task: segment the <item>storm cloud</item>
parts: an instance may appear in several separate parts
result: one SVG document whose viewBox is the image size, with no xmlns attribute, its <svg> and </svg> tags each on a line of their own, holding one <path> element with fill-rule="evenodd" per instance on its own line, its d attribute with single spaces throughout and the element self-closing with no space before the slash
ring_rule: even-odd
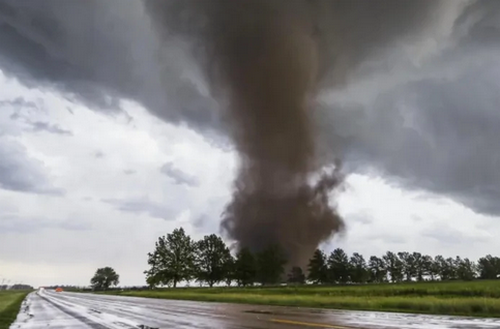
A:
<svg viewBox="0 0 500 329">
<path fill-rule="evenodd" d="M 342 136 L 342 147 L 344 158 L 351 171 L 380 174 L 390 178 L 400 186 L 427 190 L 448 196 L 479 212 L 491 215 L 500 215 L 500 208 L 497 201 L 500 197 L 500 145 L 498 137 L 500 126 L 500 41 L 492 37 L 500 34 L 500 3 L 493 1 L 477 1 L 463 12 L 457 19 L 445 49 L 430 58 L 421 66 L 409 65 L 401 59 L 392 63 L 400 68 L 400 72 L 391 74 L 381 71 L 368 75 L 360 83 L 354 83 L 326 100 L 327 105 L 322 114 L 330 118 L 334 114 L 328 110 L 328 106 L 336 109 L 336 121 L 328 120 Z M 337 145 L 337 141 L 324 134 L 326 140 L 332 145 Z M 371 83 L 377 83 L 380 87 L 374 89 Z"/>
<path fill-rule="evenodd" d="M 318 19 L 317 31 L 326 47 L 321 71 L 324 90 L 330 94 L 318 104 L 316 119 L 326 159 L 337 153 L 344 158 L 344 170 L 351 172 L 367 172 L 385 175 L 406 187 L 430 190 L 450 196 L 477 211 L 499 215 L 500 179 L 499 115 L 500 75 L 500 2 L 493 0 L 467 1 L 411 1 L 398 9 L 397 1 L 366 2 L 365 6 L 342 6 L 336 1 L 319 2 L 315 14 L 341 19 Z M 163 120 L 174 123 L 185 123 L 203 133 L 210 131 L 227 134 L 222 123 L 218 104 L 213 100 L 203 67 L 194 65 L 199 44 L 190 41 L 189 36 L 199 36 L 205 23 L 178 1 L 169 1 L 173 26 L 181 27 L 167 35 L 157 34 L 141 2 L 113 0 L 103 1 L 62 2 L 51 0 L 40 2 L 21 2 L 13 0 L 3 0 L 0 4 L 0 70 L 29 86 L 40 86 L 61 91 L 97 110 L 109 112 L 119 111 L 121 99 L 134 99 Z M 24 186 L 27 190 L 33 183 L 8 182 L 4 177 L 2 186 Z M 389 9 L 393 14 L 387 20 L 380 20 Z M 342 42 L 348 43 L 341 51 L 335 51 Z"/>
<path fill-rule="evenodd" d="M 195 187 L 199 185 L 199 181 L 196 177 L 189 174 L 175 167 L 172 162 L 166 162 L 160 169 L 161 173 L 162 173 L 173 180 L 175 184 L 182 185 L 190 186 L 191 187 Z"/>
<path fill-rule="evenodd" d="M 36 121 L 31 123 L 33 131 L 38 132 L 42 131 L 54 134 L 64 135 L 71 136 L 72 132 L 68 130 L 61 128 L 59 125 L 55 124 L 51 124 L 47 122 Z"/>
<path fill-rule="evenodd" d="M 0 3 L 0 42 L 2 46 L 0 53 L 0 67 L 6 74 L 14 76 L 28 86 L 42 86 L 64 92 L 77 101 L 83 102 L 93 109 L 105 111 L 116 111 L 120 109 L 120 99 L 133 99 L 142 103 L 155 114 L 170 122 L 187 122 L 196 127 L 212 127 L 216 125 L 214 108 L 209 108 L 212 103 L 208 97 L 202 96 L 196 85 L 196 72 L 190 72 L 190 65 L 185 42 L 173 39 L 170 47 L 164 47 L 152 33 L 150 21 L 145 12 L 141 1 L 130 1 L 124 2 L 119 0 L 74 2 L 62 2 L 51 0 L 44 2 L 21 3 L 17 1 L 5 0 Z"/>
<path fill-rule="evenodd" d="M 17 142 L 8 139 L 8 137 L 0 135 L 0 188 L 6 190 L 39 194 L 60 195 L 64 194 L 64 190 L 52 186 L 50 176 L 42 162 L 29 156 L 25 147 Z"/>
<path fill-rule="evenodd" d="M 146 198 L 132 198 L 128 199 L 104 199 L 100 201 L 109 204 L 113 206 L 120 211 L 133 213 L 140 214 L 147 214 L 152 217 L 165 219 L 166 220 L 172 220 L 179 214 L 179 210 L 161 203 L 155 202 L 150 200 Z"/>
</svg>

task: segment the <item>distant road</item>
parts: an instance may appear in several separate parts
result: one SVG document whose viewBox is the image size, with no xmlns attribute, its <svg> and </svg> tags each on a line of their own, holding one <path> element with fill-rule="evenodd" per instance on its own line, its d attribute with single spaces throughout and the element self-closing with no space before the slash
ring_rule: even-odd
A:
<svg viewBox="0 0 500 329">
<path fill-rule="evenodd" d="M 214 303 L 152 299 L 129 297 L 46 291 L 29 295 L 26 303 L 16 322 L 10 328 L 14 328 L 101 329 L 176 328 L 185 329 L 199 328 L 240 329 L 326 328 L 341 329 L 373 329 L 377 328 L 408 329 L 433 329 L 438 328 L 483 329 L 500 328 L 500 319 L 477 319 L 456 317 L 415 315 L 388 313 L 326 310 L 284 307 L 275 307 Z"/>
</svg>

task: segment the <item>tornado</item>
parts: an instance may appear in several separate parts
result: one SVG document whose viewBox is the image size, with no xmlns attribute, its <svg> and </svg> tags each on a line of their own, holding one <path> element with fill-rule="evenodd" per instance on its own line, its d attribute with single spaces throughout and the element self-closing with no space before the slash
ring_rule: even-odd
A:
<svg viewBox="0 0 500 329">
<path fill-rule="evenodd" d="M 344 227 L 343 221 L 329 201 L 329 193 L 341 183 L 341 177 L 338 167 L 329 172 L 320 173 L 321 165 L 317 160 L 316 139 L 312 113 L 319 65 L 318 46 L 314 36 L 314 27 L 296 3 L 291 3 L 292 9 L 267 1 L 247 1 L 228 4 L 219 14 L 216 21 L 219 33 L 214 30 L 212 41 L 221 81 L 228 100 L 226 116 L 232 138 L 239 156 L 239 170 L 234 184 L 232 199 L 222 215 L 221 228 L 242 247 L 247 247 L 256 252 L 276 243 L 285 252 L 291 266 L 304 266 L 317 245 Z M 314 182 L 313 177 L 321 173 L 318 180 Z"/>
<path fill-rule="evenodd" d="M 375 2 L 303 0 L 240 0 L 194 1 L 146 1 L 147 8 L 165 38 L 172 35 L 189 36 L 194 55 L 202 69 L 211 93 L 218 102 L 226 131 L 233 142 L 239 157 L 239 167 L 233 186 L 232 198 L 222 214 L 221 229 L 241 247 L 247 247 L 257 252 L 271 245 L 278 245 L 286 254 L 289 266 L 305 266 L 317 246 L 345 228 L 344 221 L 336 209 L 335 192 L 342 186 L 343 178 L 340 159 L 334 154 L 326 157 L 320 152 L 315 116 L 317 94 L 321 88 L 342 84 L 353 67 L 364 59 L 369 49 L 391 41 L 395 33 L 402 34 L 412 26 L 425 23 L 424 17 L 431 8 L 431 1 L 418 2 L 380 1 Z"/>
</svg>

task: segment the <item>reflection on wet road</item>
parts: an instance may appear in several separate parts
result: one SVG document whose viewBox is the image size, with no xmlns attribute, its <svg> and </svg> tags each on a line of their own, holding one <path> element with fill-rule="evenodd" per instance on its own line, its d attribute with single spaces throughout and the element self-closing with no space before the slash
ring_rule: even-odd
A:
<svg viewBox="0 0 500 329">
<path fill-rule="evenodd" d="M 64 328 L 79 329 L 176 328 L 265 329 L 303 328 L 366 329 L 384 328 L 413 329 L 455 328 L 472 329 L 500 328 L 500 319 L 478 319 L 457 317 L 416 315 L 389 313 L 325 310 L 285 307 L 275 307 L 167 300 L 150 299 L 130 297 L 112 296 L 45 291 L 29 295 L 17 320 L 10 328 Z"/>
</svg>

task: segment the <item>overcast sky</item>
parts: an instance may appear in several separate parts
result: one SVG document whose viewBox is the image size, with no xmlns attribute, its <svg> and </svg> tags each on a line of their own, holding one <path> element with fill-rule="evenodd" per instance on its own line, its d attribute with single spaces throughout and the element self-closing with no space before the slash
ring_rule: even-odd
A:
<svg viewBox="0 0 500 329">
<path fill-rule="evenodd" d="M 43 39 L 40 30 L 21 20 L 13 20 L 17 3 L 8 1 L 6 7 L 0 7 L 0 190 L 0 278 L 37 285 L 48 284 L 70 284 L 87 285 L 96 267 L 113 266 L 120 275 L 122 285 L 144 284 L 147 255 L 158 237 L 182 225 L 195 239 L 219 231 L 220 213 L 230 199 L 231 185 L 237 169 L 237 156 L 228 144 L 216 118 L 214 107 L 195 70 L 179 64 L 190 59 L 179 55 L 183 44 L 171 46 L 164 63 L 177 63 L 168 69 L 169 77 L 184 76 L 183 84 L 167 82 L 176 88 L 163 92 L 165 86 L 157 84 L 147 47 L 159 47 L 153 40 L 141 45 L 129 43 L 126 37 L 141 39 L 147 29 L 143 25 L 143 17 L 120 21 L 124 28 L 94 36 L 105 54 L 115 54 L 104 48 L 115 43 L 130 45 L 132 54 L 144 49 L 137 60 L 136 71 L 122 74 L 136 77 L 148 71 L 151 80 L 137 80 L 137 90 L 116 82 L 122 77 L 117 72 L 131 63 L 117 63 L 108 67 L 109 80 L 93 74 L 100 66 L 79 56 L 78 47 L 60 48 L 55 40 Z M 419 43 L 397 43 L 384 51 L 384 56 L 374 56 L 360 65 L 346 86 L 323 92 L 317 122 L 322 144 L 343 155 L 347 177 L 345 189 L 337 202 L 347 225 L 346 232 L 322 246 L 328 251 L 338 247 L 367 256 L 381 255 L 387 251 L 419 251 L 426 254 L 477 258 L 500 250 L 500 69 L 500 2 L 484 0 L 445 10 L 437 33 L 426 34 Z M 62 6 L 45 23 L 57 20 L 61 27 L 74 22 Z M 44 15 L 40 8 L 27 8 L 26 15 Z M 122 18 L 130 14 L 125 8 L 116 14 Z M 158 107 L 173 109 L 159 114 Z M 72 69 L 56 72 L 61 65 Z M 75 28 L 66 33 L 85 33 Z M 145 101 L 146 90 L 154 96 Z"/>
</svg>

